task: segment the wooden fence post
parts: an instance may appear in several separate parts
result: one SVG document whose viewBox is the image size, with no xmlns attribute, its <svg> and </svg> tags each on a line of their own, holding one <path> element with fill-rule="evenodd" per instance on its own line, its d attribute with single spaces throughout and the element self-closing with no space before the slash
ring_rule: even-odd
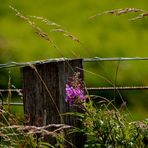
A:
<svg viewBox="0 0 148 148">
<path fill-rule="evenodd" d="M 65 102 L 65 88 L 67 79 L 75 73 L 73 72 L 80 72 L 80 76 L 83 81 L 84 76 L 83 72 L 84 71 L 79 69 L 83 69 L 83 60 L 81 59 L 68 59 L 64 60 L 62 59 L 58 59 L 60 60 L 55 60 L 38 64 L 27 66 L 22 68 L 23 82 L 23 88 L 24 112 L 29 118 L 28 123 L 26 124 L 31 125 L 42 126 L 47 125 L 52 123 L 56 124 L 63 123 L 70 125 L 78 126 L 79 122 L 77 121 L 75 117 L 64 117 L 63 115 L 62 120 L 59 115 L 59 111 L 61 113 L 69 112 L 74 110 L 78 110 L 76 108 L 74 109 L 68 105 L 69 104 Z M 72 142 L 75 146 L 80 148 L 83 144 L 83 136 L 81 135 L 75 135 L 77 136 L 73 136 Z M 77 137 L 80 136 L 82 137 Z"/>
</svg>

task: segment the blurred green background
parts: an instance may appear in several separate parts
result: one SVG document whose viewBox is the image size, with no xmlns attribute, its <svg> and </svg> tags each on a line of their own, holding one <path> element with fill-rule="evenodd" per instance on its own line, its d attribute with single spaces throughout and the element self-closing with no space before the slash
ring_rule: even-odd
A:
<svg viewBox="0 0 148 148">
<path fill-rule="evenodd" d="M 73 58 L 86 57 L 84 58 L 93 57 L 147 57 L 148 53 L 147 47 L 148 33 L 148 18 L 134 21 L 127 20 L 138 15 L 139 13 L 126 14 L 119 16 L 109 15 L 98 16 L 93 20 L 89 20 L 89 17 L 107 10 L 130 7 L 140 8 L 141 9 L 148 10 L 148 4 L 146 0 L 140 0 L 131 1 L 127 0 L 121 1 L 112 0 L 108 1 L 86 0 L 44 0 L 40 1 L 40 0 L 33 1 L 7 0 L 3 1 L 1 0 L 0 9 L 0 63 L 5 63 L 13 61 L 18 62 L 41 60 L 58 57 L 66 57 Z M 114 84 L 121 86 L 148 85 L 148 67 L 147 69 L 148 61 L 127 61 L 125 62 L 106 62 L 88 63 L 84 65 L 85 69 L 90 72 L 85 72 L 85 81 L 88 86 L 111 86 L 108 82 L 100 77 L 101 75 Z M 59 49 L 59 50 L 56 49 L 46 41 L 37 36 L 31 26 L 30 26 L 23 20 L 16 16 L 14 11 L 9 8 L 10 5 L 19 10 L 24 15 L 28 17 L 31 16 L 41 16 L 59 24 L 66 30 L 71 33 L 79 39 L 81 43 L 77 43 L 66 37 L 60 32 L 51 32 L 52 26 L 46 25 L 40 21 L 30 18 L 33 21 L 49 35 Z M 147 107 L 148 103 L 148 90 L 143 91 L 125 91 L 121 92 L 124 99 L 128 101 L 129 108 L 131 112 L 136 120 L 148 117 L 148 111 Z M 18 68 L 11 68 L 11 83 L 18 88 L 21 88 L 21 76 Z M 9 69 L 0 70 L 0 88 L 8 88 L 8 73 Z M 103 93 L 105 92 L 100 92 L 97 94 L 106 96 L 112 99 L 113 94 Z M 116 76 L 116 72 L 118 69 L 117 78 Z"/>
</svg>

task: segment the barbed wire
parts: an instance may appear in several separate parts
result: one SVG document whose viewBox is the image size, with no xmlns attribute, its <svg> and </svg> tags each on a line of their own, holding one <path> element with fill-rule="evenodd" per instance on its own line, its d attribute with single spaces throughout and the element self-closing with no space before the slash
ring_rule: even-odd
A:
<svg viewBox="0 0 148 148">
<path fill-rule="evenodd" d="M 71 60 L 71 58 L 57 58 L 53 59 L 49 59 L 37 61 L 23 62 L 11 62 L 3 64 L 0 64 L 0 69 L 8 68 L 17 67 L 23 67 L 36 64 L 44 64 L 50 62 L 57 62 L 67 60 Z M 83 58 L 83 61 L 86 62 L 94 62 L 109 61 L 128 61 L 143 60 L 148 60 L 148 57 L 136 57 L 130 58 L 126 57 L 122 57 L 108 58 L 95 57 L 93 58 Z"/>
<path fill-rule="evenodd" d="M 51 62 L 56 62 L 68 60 L 73 60 L 70 58 L 53 58 L 55 59 L 51 59 L 36 61 L 24 62 L 18 63 L 20 62 L 13 62 L 2 64 L 0 64 L 0 69 L 8 68 L 17 67 L 21 68 L 22 67 L 33 65 L 43 64 Z M 88 92 L 89 91 L 105 91 L 122 90 L 147 90 L 148 88 L 148 86 L 118 86 L 114 87 L 92 87 L 86 88 Z M 134 58 L 124 57 L 108 58 L 95 57 L 93 58 L 83 58 L 83 61 L 86 62 L 93 62 L 110 61 L 129 61 L 148 60 L 148 57 L 132 57 Z M 0 89 L 0 93 L 9 93 L 9 91 L 13 92 L 14 93 L 23 92 L 23 89 L 17 89 L 13 88 L 15 89 Z M 23 103 L 21 102 L 11 102 L 10 105 L 23 106 Z M 8 102 L 0 102 L 0 105 L 8 105 Z"/>
<path fill-rule="evenodd" d="M 16 93 L 24 91 L 21 89 L 0 89 L 0 90 L 1 93 L 6 92 L 10 92 L 8 91 L 14 92 L 18 92 Z"/>
<path fill-rule="evenodd" d="M 101 90 L 99 91 L 110 90 L 108 91 L 113 90 L 144 90 L 148 89 L 148 86 L 118 86 L 112 87 L 108 86 L 104 87 L 100 86 L 102 87 L 86 87 L 86 90 L 89 91 L 97 91 Z M 2 93 L 11 91 L 12 92 L 18 92 L 18 91 L 22 93 L 23 91 L 23 89 L 0 89 L 1 94 Z"/>
<path fill-rule="evenodd" d="M 8 105 L 19 106 L 23 106 L 24 105 L 23 102 L 8 102 L 10 103 L 6 102 L 0 102 L 0 105 L 4 106 L 2 105 Z"/>
<path fill-rule="evenodd" d="M 107 91 L 120 90 L 144 90 L 148 89 L 148 86 L 116 86 L 114 87 L 93 87 L 87 88 L 87 91 Z"/>
<path fill-rule="evenodd" d="M 142 60 L 148 60 L 148 57 L 135 57 L 131 58 L 127 57 L 121 57 L 109 58 L 105 58 L 95 57 L 93 58 L 84 58 L 84 62 L 92 62 L 105 61 L 129 61 Z"/>
<path fill-rule="evenodd" d="M 89 92 L 94 91 L 111 91 L 118 90 L 122 91 L 133 90 L 147 90 L 148 88 L 148 86 L 118 86 L 114 87 L 89 87 L 85 89 Z M 17 106 L 22 106 L 24 105 L 23 102 L 8 102 L 10 103 L 6 102 L 0 101 L 0 105 L 9 105 L 7 104 Z M 17 91 L 23 92 L 23 89 L 0 89 L 0 93 L 5 93 L 6 91 L 6 93 L 10 91 L 13 92 L 19 92 Z"/>
</svg>

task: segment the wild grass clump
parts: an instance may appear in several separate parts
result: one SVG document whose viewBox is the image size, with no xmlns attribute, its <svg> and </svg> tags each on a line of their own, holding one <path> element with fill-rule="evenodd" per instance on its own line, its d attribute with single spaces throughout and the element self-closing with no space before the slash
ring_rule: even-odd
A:
<svg viewBox="0 0 148 148">
<path fill-rule="evenodd" d="M 83 113 L 68 113 L 79 118 L 78 119 L 82 122 L 81 128 L 73 127 L 67 125 L 59 124 L 52 124 L 45 126 L 41 127 L 22 125 L 25 124 L 13 115 L 9 114 L 8 112 L 3 109 L 0 110 L 0 119 L 1 117 L 0 126 L 0 146 L 3 147 L 46 147 L 44 146 L 51 147 L 64 147 L 65 142 L 64 133 L 64 129 L 69 129 L 68 132 L 69 134 L 77 132 L 83 133 L 86 139 L 84 146 L 85 148 L 100 147 L 114 147 L 112 148 L 121 147 L 139 147 L 143 148 L 148 146 L 148 118 L 142 121 L 132 122 L 128 122 L 127 115 L 119 112 L 114 109 L 110 109 L 106 106 L 109 104 L 102 104 L 101 107 L 96 107 L 94 103 L 89 98 L 89 102 L 84 102 L 78 103 L 80 107 L 83 111 Z M 45 136 L 48 136 L 49 140 L 52 136 L 56 139 L 56 143 L 53 145 L 46 141 L 44 139 Z M 56 129 L 52 131 L 47 130 L 51 127 Z"/>
<path fill-rule="evenodd" d="M 1 107 L 0 112 L 0 147 L 9 148 L 9 147 L 13 148 L 22 147 L 30 147 L 34 148 L 39 147 L 53 147 L 51 148 L 57 147 L 62 148 L 62 147 L 64 144 L 64 138 L 63 133 L 64 129 L 66 129 L 72 127 L 67 125 L 61 124 L 50 124 L 45 126 L 39 127 L 35 126 L 31 126 L 25 125 L 25 121 L 21 120 L 20 119 L 20 118 L 16 116 L 11 114 L 6 110 Z M 50 144 L 50 139 L 54 140 L 54 146 L 51 142 Z M 49 130 L 49 129 L 53 129 L 54 130 Z M 48 139 L 46 138 L 44 137 L 48 137 Z"/>
<path fill-rule="evenodd" d="M 104 107 L 98 109 L 93 107 L 92 103 L 88 103 L 90 104 L 85 105 L 85 108 L 88 110 L 81 116 L 81 120 L 83 124 L 83 126 L 81 130 L 87 137 L 86 143 L 85 143 L 84 147 L 115 147 L 113 148 L 120 147 L 145 147 L 148 143 L 148 121 L 147 119 L 143 121 L 139 122 L 129 122 L 124 114 L 122 114 L 119 112 L 112 109 L 110 111 L 104 104 Z"/>
<path fill-rule="evenodd" d="M 72 132 L 83 132 L 86 137 L 85 145 L 84 146 L 85 148 L 100 147 L 109 147 L 113 148 L 120 147 L 140 147 L 144 148 L 144 147 L 148 146 L 148 118 L 143 121 L 137 122 L 129 121 L 128 116 L 128 115 L 124 113 L 119 111 L 112 103 L 112 102 L 106 99 L 98 101 L 99 106 L 95 103 L 93 102 L 93 98 L 88 95 L 84 97 L 84 92 L 82 87 L 82 83 L 80 79 L 78 79 L 77 75 L 74 75 L 73 78 L 70 78 L 67 84 L 71 90 L 69 91 L 70 90 L 66 88 L 66 92 L 68 99 L 65 100 L 70 103 L 70 105 L 76 106 L 80 108 L 82 111 L 82 113 L 73 113 L 72 115 L 78 116 L 79 120 L 82 122 L 82 126 L 83 127 L 72 130 L 69 131 Z M 78 88 L 81 89 L 80 93 L 78 93 Z"/>
<path fill-rule="evenodd" d="M 53 45 L 53 47 L 57 48 L 54 46 L 56 46 L 54 42 L 49 35 L 38 26 L 37 26 L 36 22 L 31 20 L 32 19 L 38 20 L 46 25 L 46 26 L 51 27 L 53 28 L 49 30 L 51 31 L 49 32 L 59 32 L 63 34 L 63 36 L 70 38 L 71 40 L 75 42 L 80 43 L 80 40 L 75 36 L 71 33 L 65 29 L 60 25 L 54 22 L 42 17 L 38 16 L 28 16 L 30 17 L 25 16 L 19 11 L 13 7 L 11 6 L 9 7 L 15 12 L 17 16 L 26 22 L 34 29 L 36 34 L 43 39 L 49 42 L 49 44 Z"/>
<path fill-rule="evenodd" d="M 95 17 L 103 15 L 108 14 L 116 15 L 117 16 L 130 13 L 139 13 L 139 15 L 137 15 L 137 16 L 130 19 L 128 20 L 134 21 L 140 19 L 142 19 L 148 16 L 148 12 L 142 9 L 134 8 L 122 8 L 120 9 L 108 10 L 101 13 L 96 14 L 90 17 L 90 19 L 94 19 Z"/>
</svg>

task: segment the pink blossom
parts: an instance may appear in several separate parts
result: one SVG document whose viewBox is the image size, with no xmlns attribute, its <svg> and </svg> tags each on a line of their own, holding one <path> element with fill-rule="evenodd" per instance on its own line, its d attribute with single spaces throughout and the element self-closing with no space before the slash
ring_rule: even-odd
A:
<svg viewBox="0 0 148 148">
<path fill-rule="evenodd" d="M 85 101 L 86 99 L 85 94 L 84 96 L 84 91 L 83 89 L 81 80 L 74 76 L 75 77 L 70 78 L 70 82 L 69 80 L 68 83 L 66 85 L 66 102 L 69 102 L 70 106 L 72 106 L 80 99 L 81 101 Z"/>
</svg>

